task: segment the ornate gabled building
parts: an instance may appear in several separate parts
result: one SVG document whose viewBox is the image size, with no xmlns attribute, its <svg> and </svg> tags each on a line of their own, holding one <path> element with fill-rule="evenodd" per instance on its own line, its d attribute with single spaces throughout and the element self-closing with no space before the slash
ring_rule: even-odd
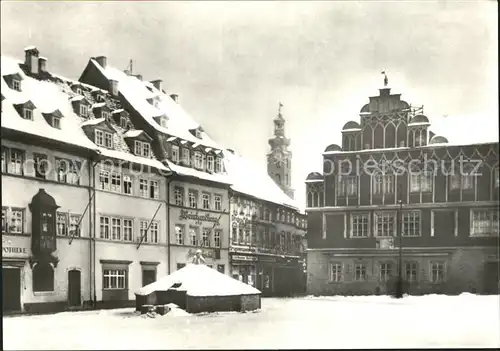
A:
<svg viewBox="0 0 500 351">
<path fill-rule="evenodd" d="M 450 145 L 445 137 L 436 135 L 431 130 L 431 125 L 422 108 L 413 107 L 401 99 L 400 94 L 391 94 L 389 88 L 385 87 L 360 110 L 360 123 L 353 121 L 345 123 L 342 132 L 342 146 L 331 144 L 323 152 L 323 172 L 310 173 L 306 180 L 308 231 L 308 292 L 316 294 L 372 294 L 389 292 L 396 279 L 401 256 L 401 269 L 406 291 L 410 293 L 457 293 L 461 292 L 498 293 L 499 203 L 498 142 L 469 145 Z"/>
<path fill-rule="evenodd" d="M 140 135 L 130 131 L 125 135 L 128 140 L 134 140 L 134 145 L 150 145 L 149 152 L 153 155 L 167 168 L 172 171 L 165 186 L 159 190 L 162 197 L 165 196 L 168 202 L 168 213 L 163 218 L 168 218 L 168 226 L 164 230 L 168 240 L 165 244 L 168 255 L 167 270 L 168 274 L 190 262 L 197 250 L 201 249 L 208 265 L 228 275 L 229 197 L 229 180 L 224 167 L 222 149 L 180 105 L 178 94 L 167 94 L 161 80 L 144 81 L 141 75 L 133 75 L 130 70 L 120 71 L 109 64 L 106 57 L 100 56 L 90 59 L 80 78 L 80 82 L 96 85 L 102 89 L 108 89 L 124 108 L 134 126 L 143 131 Z"/>
<path fill-rule="evenodd" d="M 283 104 L 280 101 L 277 117 L 273 120 L 274 126 L 274 136 L 268 141 L 271 148 L 270 152 L 267 156 L 267 170 L 268 174 L 287 196 L 293 199 L 294 197 L 294 191 L 291 186 L 291 180 L 292 172 L 291 168 L 292 154 L 288 148 L 290 144 L 290 139 L 285 137 L 285 120 L 282 113 Z"/>
</svg>

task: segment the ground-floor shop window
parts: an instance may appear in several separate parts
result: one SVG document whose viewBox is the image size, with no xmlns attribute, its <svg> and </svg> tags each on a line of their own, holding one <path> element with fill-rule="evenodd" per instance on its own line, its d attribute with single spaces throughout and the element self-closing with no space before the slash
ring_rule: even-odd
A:
<svg viewBox="0 0 500 351">
<path fill-rule="evenodd" d="M 33 292 L 47 292 L 54 291 L 54 270 L 51 264 L 47 263 L 37 263 L 33 268 Z"/>
<path fill-rule="evenodd" d="M 236 266 L 232 268 L 232 277 L 249 285 L 254 286 L 255 286 L 256 275 L 255 272 L 255 266 Z"/>
<path fill-rule="evenodd" d="M 116 269 L 104 269 L 103 274 L 103 289 L 113 290 L 114 289 L 126 289 L 126 275 L 127 271 L 123 269 L 124 270 Z"/>
</svg>

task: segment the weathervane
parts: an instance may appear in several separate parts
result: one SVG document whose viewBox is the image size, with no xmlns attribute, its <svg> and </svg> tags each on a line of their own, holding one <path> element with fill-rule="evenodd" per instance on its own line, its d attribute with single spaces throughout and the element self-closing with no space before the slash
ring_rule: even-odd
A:
<svg viewBox="0 0 500 351">
<path fill-rule="evenodd" d="M 384 75 L 384 86 L 386 87 L 388 84 L 388 80 L 385 70 L 380 73 Z"/>
<path fill-rule="evenodd" d="M 281 115 L 283 104 L 281 101 L 278 101 L 279 105 L 278 111 L 278 115 Z"/>
</svg>

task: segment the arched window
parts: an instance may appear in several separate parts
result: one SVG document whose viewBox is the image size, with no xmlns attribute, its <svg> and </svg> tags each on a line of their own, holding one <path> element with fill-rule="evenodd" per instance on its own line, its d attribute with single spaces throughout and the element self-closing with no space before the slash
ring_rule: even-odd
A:
<svg viewBox="0 0 500 351">
<path fill-rule="evenodd" d="M 396 142 L 396 129 L 394 124 L 389 122 L 386 126 L 385 131 L 385 142 L 384 147 L 387 148 L 391 148 L 399 146 L 395 144 Z"/>
<path fill-rule="evenodd" d="M 313 207 L 313 194 L 312 192 L 308 192 L 307 201 L 307 206 L 309 207 Z"/>
<path fill-rule="evenodd" d="M 373 147 L 376 148 L 383 148 L 384 146 L 384 127 L 381 123 L 377 123 L 374 129 L 373 136 L 374 134 L 373 141 Z"/>
<path fill-rule="evenodd" d="M 37 263 L 33 268 L 33 292 L 41 292 L 54 291 L 54 271 L 52 266 L 48 263 Z"/>
<path fill-rule="evenodd" d="M 278 183 L 282 182 L 281 181 L 281 177 L 279 173 L 276 173 L 276 178 Z"/>
</svg>

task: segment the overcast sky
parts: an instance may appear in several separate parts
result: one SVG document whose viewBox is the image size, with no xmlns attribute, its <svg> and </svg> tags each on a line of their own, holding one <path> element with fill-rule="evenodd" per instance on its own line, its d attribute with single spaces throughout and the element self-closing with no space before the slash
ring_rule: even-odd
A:
<svg viewBox="0 0 500 351">
<path fill-rule="evenodd" d="M 371 95 L 377 95 L 383 81 L 380 72 L 386 69 L 392 93 L 401 93 L 404 100 L 414 105 L 422 105 L 436 132 L 445 136 L 452 142 L 498 141 L 498 69 L 497 2 L 484 0 L 464 2 L 381 2 L 300 1 L 204 2 L 1 2 L 1 54 L 23 58 L 23 47 L 34 44 L 48 60 L 48 68 L 55 73 L 77 79 L 91 56 L 106 55 L 111 65 L 124 70 L 131 58 L 134 62 L 134 72 L 149 80 L 161 78 L 169 91 L 180 94 L 180 104 L 220 143 L 252 159 L 265 170 L 268 139 L 272 134 L 272 120 L 276 114 L 279 100 L 283 102 L 287 136 L 292 139 L 293 165 L 293 184 L 297 191 L 297 201 L 304 202 L 304 180 L 308 173 L 322 169 L 322 153 L 328 144 L 340 143 L 342 125 L 349 120 L 359 121 L 359 111 Z"/>
</svg>

